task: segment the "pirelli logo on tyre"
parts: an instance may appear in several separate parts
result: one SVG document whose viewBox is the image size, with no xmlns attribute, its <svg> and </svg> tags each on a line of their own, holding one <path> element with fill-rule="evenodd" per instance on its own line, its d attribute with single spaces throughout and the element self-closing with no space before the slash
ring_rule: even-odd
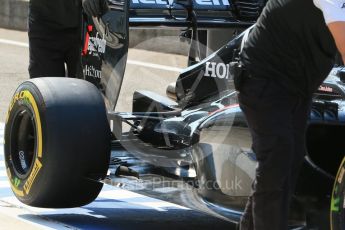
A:
<svg viewBox="0 0 345 230">
<path fill-rule="evenodd" d="M 24 187 L 24 192 L 27 194 L 29 194 L 30 191 L 33 183 L 38 173 L 42 167 L 42 165 L 40 161 L 38 160 L 40 159 L 36 159 L 34 166 L 31 173 L 29 177 L 26 181 L 26 184 L 25 182 L 23 189 Z"/>
<path fill-rule="evenodd" d="M 12 110 L 16 102 L 17 102 L 21 99 L 24 99 L 25 97 L 25 91 L 21 91 L 21 92 L 15 94 L 12 99 L 10 103 L 6 118 L 6 124 L 8 123 L 9 117 Z M 30 91 L 29 93 L 31 94 Z"/>
<path fill-rule="evenodd" d="M 39 173 L 43 166 L 42 161 L 43 142 L 42 131 L 42 127 L 41 120 L 37 104 L 33 95 L 29 90 L 22 90 L 14 95 L 10 104 L 9 107 L 6 119 L 6 126 L 9 121 L 15 112 L 15 107 L 20 106 L 24 106 L 30 110 L 33 116 L 35 125 L 35 133 L 36 137 L 35 146 L 35 154 L 34 163 L 29 173 L 27 178 L 19 180 L 7 166 L 7 174 L 10 181 L 13 192 L 19 197 L 23 197 L 29 194 L 32 187 Z M 9 151 L 13 151 L 12 149 Z"/>
<path fill-rule="evenodd" d="M 10 104 L 9 109 L 7 114 L 6 123 L 8 122 L 9 116 L 16 102 L 20 101 L 18 100 L 23 100 L 24 103 L 27 103 L 32 107 L 35 119 L 36 124 L 37 136 L 37 151 L 38 157 L 42 158 L 42 129 L 40 116 L 36 102 L 33 96 L 28 90 L 25 90 L 15 94 Z"/>
</svg>

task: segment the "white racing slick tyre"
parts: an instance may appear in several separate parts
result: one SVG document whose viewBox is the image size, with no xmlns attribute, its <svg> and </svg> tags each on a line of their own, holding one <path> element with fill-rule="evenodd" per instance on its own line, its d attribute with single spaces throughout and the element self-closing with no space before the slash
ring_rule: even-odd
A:
<svg viewBox="0 0 345 230">
<path fill-rule="evenodd" d="M 336 177 L 333 189 L 331 200 L 331 212 L 330 214 L 331 230 L 345 230 L 345 156 L 341 163 Z"/>
<path fill-rule="evenodd" d="M 98 195 L 103 185 L 100 181 L 106 176 L 110 154 L 110 131 L 103 99 L 97 88 L 90 83 L 82 80 L 70 78 L 37 78 L 22 83 L 15 92 L 9 108 L 5 126 L 5 138 L 4 151 L 7 173 L 12 190 L 17 198 L 25 204 L 36 207 L 61 208 L 78 207 L 92 202 Z"/>
</svg>

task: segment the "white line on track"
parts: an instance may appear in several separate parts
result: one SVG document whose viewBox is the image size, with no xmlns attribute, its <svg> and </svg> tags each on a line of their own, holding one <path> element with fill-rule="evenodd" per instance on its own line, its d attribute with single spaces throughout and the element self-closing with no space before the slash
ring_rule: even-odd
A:
<svg viewBox="0 0 345 230">
<path fill-rule="evenodd" d="M 183 69 L 175 67 L 173 67 L 162 65 L 150 63 L 138 61 L 130 60 L 128 60 L 127 63 L 130 64 L 140 66 L 148 67 L 150 68 L 162 70 L 176 72 L 181 72 Z"/>
<path fill-rule="evenodd" d="M 166 208 L 184 210 L 188 210 L 190 209 L 179 205 L 149 197 L 129 191 L 121 189 L 113 189 L 109 191 L 103 191 L 99 194 L 99 198 L 106 198 L 112 200 L 121 200 L 127 204 L 128 205 L 133 205 L 136 207 L 142 207 L 148 209 L 154 209 L 158 211 L 165 211 L 168 209 Z"/>
<path fill-rule="evenodd" d="M 4 39 L 0 39 L 0 43 L 4 44 L 17 46 L 22 47 L 26 47 L 26 48 L 30 46 L 26 43 L 16 41 Z"/>
<path fill-rule="evenodd" d="M 3 201 L 0 201 L 0 213 L 2 218 L 10 222 L 14 220 L 9 219 L 12 218 L 19 221 L 15 224 L 19 227 L 25 227 L 25 229 L 35 230 L 39 229 L 50 230 L 73 230 L 78 228 L 70 226 L 66 224 L 43 217 L 39 215 L 35 215 L 32 211 L 22 207 L 15 208 L 14 204 L 7 203 Z M 14 227 L 14 222 L 7 225 L 8 227 Z M 5 218 L 9 216 L 11 218 Z"/>
<path fill-rule="evenodd" d="M 139 61 L 132 60 L 128 60 L 127 63 L 133 65 L 141 66 L 150 68 L 174 72 L 180 72 L 184 69 L 180 68 L 174 67 L 162 65 L 150 63 Z M 4 44 L 11 45 L 28 48 L 30 46 L 26 43 L 10 40 L 4 39 L 0 39 L 0 43 Z"/>
</svg>

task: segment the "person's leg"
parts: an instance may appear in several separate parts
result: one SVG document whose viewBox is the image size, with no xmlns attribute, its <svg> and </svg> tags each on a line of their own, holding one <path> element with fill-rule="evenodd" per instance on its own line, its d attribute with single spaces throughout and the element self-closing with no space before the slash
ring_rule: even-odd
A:
<svg viewBox="0 0 345 230">
<path fill-rule="evenodd" d="M 256 171 L 256 178 L 253 185 L 253 191 L 245 212 L 241 221 L 241 229 L 245 230 L 249 229 L 262 230 L 266 229 L 275 230 L 282 230 L 287 229 L 287 224 L 289 204 L 288 194 L 289 194 L 291 163 L 293 159 L 294 142 L 291 112 L 297 98 L 291 96 L 274 83 L 261 79 L 248 79 L 242 88 L 239 97 L 240 105 L 246 116 L 253 140 L 253 149 L 256 155 L 258 163 Z"/>
<path fill-rule="evenodd" d="M 282 230 L 287 229 L 288 223 L 290 180 L 291 163 L 293 156 L 294 142 L 292 133 L 289 126 L 282 125 L 275 128 L 278 129 L 282 129 L 280 134 L 275 134 L 271 136 L 263 136 L 259 135 L 253 138 L 253 149 L 256 154 L 258 163 L 256 170 L 256 174 L 253 192 L 252 196 L 253 218 L 254 229 L 257 230 L 269 229 L 274 230 Z"/>
<path fill-rule="evenodd" d="M 283 191 L 281 200 L 282 202 L 280 206 L 282 210 L 285 210 L 285 214 L 281 217 L 287 216 L 285 220 L 281 220 L 281 222 L 285 221 L 285 224 L 281 226 L 281 230 L 285 226 L 287 226 L 287 220 L 292 195 L 294 193 L 300 169 L 304 159 L 306 151 L 305 146 L 305 134 L 307 126 L 307 120 L 309 116 L 310 112 L 311 98 L 307 99 L 301 98 L 294 98 L 297 100 L 292 100 L 291 106 L 286 106 L 290 110 L 291 132 L 284 140 L 288 140 L 292 143 L 288 145 L 279 141 L 279 145 L 282 147 L 287 146 L 291 146 L 290 153 L 291 151 L 289 170 L 289 174 L 286 179 L 283 187 Z M 274 221 L 271 222 L 272 227 L 269 229 L 274 229 Z M 284 153 L 284 150 L 280 150 L 279 153 Z M 287 159 L 286 162 L 287 166 L 289 162 Z M 289 110 L 285 112 L 289 115 Z M 282 128 L 285 126 L 283 125 L 278 128 Z M 285 122 L 289 122 L 287 119 Z M 260 170 L 260 167 L 257 168 Z M 254 190 L 258 190 L 257 188 Z M 255 205 L 254 210 L 255 212 Z M 265 207 L 269 208 L 268 206 Z"/>
<path fill-rule="evenodd" d="M 64 76 L 65 74 L 64 61 L 63 57 L 59 52 L 55 50 L 50 48 L 51 44 L 48 40 L 43 40 L 36 38 L 29 38 L 29 47 L 30 57 L 29 70 L 30 78 L 43 77 L 51 77 Z"/>
<path fill-rule="evenodd" d="M 30 76 L 31 78 L 36 77 L 52 76 L 59 77 L 65 77 L 65 62 L 68 67 L 71 75 L 75 75 L 77 62 L 80 54 L 77 49 L 80 49 L 79 45 L 81 39 L 80 33 L 80 29 L 76 28 L 60 30 L 53 28 L 51 28 L 44 24 L 39 24 L 42 23 L 34 20 L 32 21 L 29 16 L 29 33 L 30 63 L 29 68 Z"/>
<path fill-rule="evenodd" d="M 295 108 L 293 114 L 293 120 L 294 140 L 295 144 L 293 164 L 291 170 L 291 187 L 290 185 L 291 196 L 295 190 L 301 166 L 305 157 L 306 153 L 306 141 L 305 143 L 307 125 L 307 121 L 310 114 L 311 102 L 311 97 L 304 99 L 300 99 Z"/>
<path fill-rule="evenodd" d="M 80 78 L 82 78 L 82 74 L 81 55 L 81 43 L 79 37 L 80 37 L 80 33 L 78 29 L 74 29 L 76 30 L 71 30 L 64 32 L 66 33 L 65 52 L 65 60 L 67 68 L 67 77 Z"/>
<path fill-rule="evenodd" d="M 65 58 L 67 69 L 67 74 L 66 72 L 67 77 L 80 78 L 81 74 L 81 68 L 80 53 L 80 49 L 78 44 L 78 46 L 76 45 L 77 46 L 72 46 L 66 54 Z"/>
</svg>

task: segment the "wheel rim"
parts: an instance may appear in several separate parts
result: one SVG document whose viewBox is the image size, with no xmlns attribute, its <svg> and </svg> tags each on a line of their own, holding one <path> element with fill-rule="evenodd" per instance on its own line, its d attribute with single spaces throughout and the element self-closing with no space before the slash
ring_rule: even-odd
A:
<svg viewBox="0 0 345 230">
<path fill-rule="evenodd" d="M 36 131 L 36 123 L 33 115 L 29 108 L 21 106 L 18 111 L 14 116 L 11 131 L 10 158 L 12 163 L 15 174 L 21 179 L 28 177 L 34 164 L 36 152 L 36 138 L 37 140 Z"/>
</svg>

